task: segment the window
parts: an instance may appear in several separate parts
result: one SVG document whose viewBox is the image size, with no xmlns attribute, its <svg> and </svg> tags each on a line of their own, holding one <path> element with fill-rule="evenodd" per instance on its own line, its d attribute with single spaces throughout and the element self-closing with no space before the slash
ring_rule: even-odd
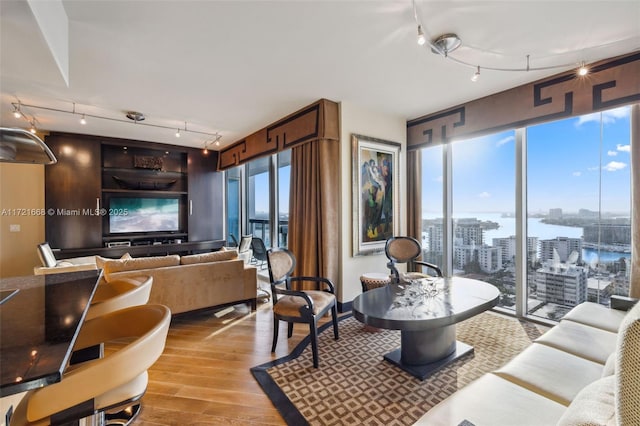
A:
<svg viewBox="0 0 640 426">
<path fill-rule="evenodd" d="M 631 144 L 630 106 L 613 110 L 548 123 L 428 148 L 422 150 L 422 169 L 423 259 L 451 269 L 448 273 L 484 280 L 497 286 L 501 292 L 499 307 L 519 313 L 557 321 L 572 307 L 586 300 L 607 305 L 612 294 L 628 294 L 630 282 L 631 220 L 630 148 Z M 519 220 L 515 207 L 519 196 L 527 209 Z M 522 169 L 517 166 L 516 152 L 525 152 L 526 162 Z M 520 258 L 527 269 L 520 278 L 515 268 Z M 523 250 L 518 249 L 518 229 L 524 229 Z M 449 226 L 452 230 L 450 244 L 444 236 Z M 446 164 L 452 164 L 448 180 Z M 518 189 L 519 179 L 527 192 Z"/>
<path fill-rule="evenodd" d="M 531 250 L 527 257 L 528 314 L 554 320 L 562 317 L 574 306 L 586 300 L 607 305 L 611 294 L 629 294 L 629 267 L 631 240 L 630 163 L 630 107 L 617 109 L 529 127 L 527 131 L 528 185 L 528 238 L 536 242 L 537 251 Z"/>
<path fill-rule="evenodd" d="M 287 247 L 288 237 L 288 227 L 291 151 L 287 150 L 271 156 L 259 158 L 246 164 L 227 171 L 227 227 L 229 234 L 233 234 L 237 237 L 244 234 L 251 234 L 262 239 L 267 248 L 274 246 Z M 246 194 L 244 201 L 242 192 Z"/>
</svg>

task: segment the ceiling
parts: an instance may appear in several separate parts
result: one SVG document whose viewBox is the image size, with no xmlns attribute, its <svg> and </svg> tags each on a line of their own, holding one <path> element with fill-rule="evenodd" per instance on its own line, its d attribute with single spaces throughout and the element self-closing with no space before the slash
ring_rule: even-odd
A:
<svg viewBox="0 0 640 426">
<path fill-rule="evenodd" d="M 0 119 L 3 127 L 28 127 L 26 120 L 13 118 L 11 102 L 107 117 L 113 120 L 88 118 L 86 126 L 79 124 L 80 116 L 37 108 L 22 107 L 27 116 L 36 118 L 38 130 L 73 132 L 198 147 L 213 137 L 185 131 L 176 139 L 176 128 L 221 135 L 222 148 L 323 97 L 407 120 L 497 92 L 587 63 L 640 49 L 640 1 L 416 1 L 416 16 L 430 38 L 446 33 L 456 33 L 464 44 L 450 56 L 481 66 L 481 78 L 476 82 L 469 80 L 476 68 L 463 66 L 417 45 L 414 12 L 411 0 L 351 1 L 223 1 L 61 0 L 68 22 L 68 86 L 27 1 L 0 0 Z M 482 71 L 484 66 L 525 68 L 528 54 L 531 67 L 567 65 L 559 68 L 526 72 Z M 127 122 L 125 112 L 132 110 L 144 113 L 148 126 Z"/>
</svg>

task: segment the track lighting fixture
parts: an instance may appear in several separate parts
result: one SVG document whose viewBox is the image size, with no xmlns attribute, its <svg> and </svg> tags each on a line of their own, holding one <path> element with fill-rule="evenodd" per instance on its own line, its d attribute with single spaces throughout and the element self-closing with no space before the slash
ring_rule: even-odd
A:
<svg viewBox="0 0 640 426">
<path fill-rule="evenodd" d="M 125 115 L 128 120 L 114 118 L 85 113 L 76 112 L 75 104 L 74 102 L 72 110 L 66 110 L 35 105 L 25 104 L 18 102 L 12 103 L 14 116 L 18 118 L 22 117 L 29 123 L 31 132 L 35 133 L 36 130 L 35 125 L 36 119 L 32 116 L 31 118 L 27 117 L 23 108 L 37 109 L 75 115 L 81 115 L 80 123 L 84 126 L 87 122 L 87 118 L 92 118 L 112 121 L 124 123 L 133 123 L 138 125 L 166 129 L 176 129 L 176 127 L 146 123 L 142 123 L 145 118 L 144 114 L 134 111 L 127 111 Z M 206 144 L 216 142 L 216 146 L 219 146 L 219 141 L 222 136 L 218 133 L 213 133 L 191 130 L 187 128 L 187 123 L 185 120 L 183 129 L 177 128 L 175 135 L 179 139 L 183 133 L 192 133 L 212 137 L 213 141 L 206 142 Z"/>
<path fill-rule="evenodd" d="M 13 105 L 14 109 L 13 114 L 15 118 L 20 118 L 22 115 L 20 107 L 20 103 L 16 104 L 18 105 L 14 104 Z"/>
<path fill-rule="evenodd" d="M 418 17 L 418 12 L 415 0 L 412 0 L 414 19 L 418 29 L 418 44 L 428 46 L 433 53 L 440 55 L 456 63 L 475 69 L 475 72 L 471 78 L 473 82 L 477 81 L 480 76 L 480 67 L 486 70 L 510 72 L 521 72 L 546 70 L 576 67 L 575 63 L 567 63 L 536 67 L 531 67 L 529 61 L 529 55 L 526 55 L 526 66 L 520 67 L 502 67 L 474 64 L 466 61 L 457 56 L 451 56 L 451 53 L 462 45 L 462 41 L 456 34 L 450 33 L 444 34 L 432 39 L 429 35 L 428 29 L 423 26 Z M 589 72 L 583 61 L 576 69 L 576 74 L 581 77 L 587 75 Z M 471 46 L 466 46 L 467 50 L 471 49 L 482 53 L 484 50 Z"/>
<path fill-rule="evenodd" d="M 421 25 L 418 25 L 417 34 L 417 44 L 421 46 L 425 44 L 426 42 L 426 37 L 423 30 Z"/>
<path fill-rule="evenodd" d="M 214 146 L 219 146 L 220 144 L 220 140 L 222 136 L 218 134 L 216 134 L 213 140 L 207 141 L 204 142 L 204 145 L 203 152 L 205 155 L 208 154 L 208 146 L 210 146 L 212 144 L 216 145 Z"/>
<path fill-rule="evenodd" d="M 476 82 L 480 77 L 480 68 L 478 65 L 477 69 L 471 78 L 471 81 Z"/>
<path fill-rule="evenodd" d="M 578 72 L 577 72 L 579 76 L 585 76 L 587 75 L 589 71 L 584 62 L 582 62 L 580 68 L 579 66 Z"/>
</svg>

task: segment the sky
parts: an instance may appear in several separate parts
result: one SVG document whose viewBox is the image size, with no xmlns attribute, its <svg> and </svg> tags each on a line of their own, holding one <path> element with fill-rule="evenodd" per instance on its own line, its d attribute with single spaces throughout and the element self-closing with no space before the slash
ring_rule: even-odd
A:
<svg viewBox="0 0 640 426">
<path fill-rule="evenodd" d="M 599 193 L 602 200 L 602 211 L 630 215 L 630 108 L 626 107 L 527 127 L 528 197 L 528 213 L 548 213 L 549 209 L 560 208 L 566 213 L 575 213 L 580 209 L 599 210 Z M 453 201 L 454 217 L 459 212 L 515 212 L 515 131 L 507 131 L 483 137 L 455 142 L 452 147 L 453 163 Z M 442 213 L 442 147 L 423 149 L 423 217 Z"/>
</svg>

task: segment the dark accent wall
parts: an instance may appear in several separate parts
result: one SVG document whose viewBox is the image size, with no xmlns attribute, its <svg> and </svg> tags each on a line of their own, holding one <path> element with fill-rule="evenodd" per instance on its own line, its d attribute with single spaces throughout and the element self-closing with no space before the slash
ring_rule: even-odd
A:
<svg viewBox="0 0 640 426">
<path fill-rule="evenodd" d="M 640 101 L 640 51 L 630 54 L 594 63 L 589 65 L 589 74 L 583 77 L 576 76 L 576 70 L 571 70 L 551 77 L 527 84 L 439 112 L 426 115 L 407 122 L 407 148 L 411 150 L 446 142 L 453 138 L 469 138 L 553 120 L 595 112 L 629 104 Z"/>
</svg>

